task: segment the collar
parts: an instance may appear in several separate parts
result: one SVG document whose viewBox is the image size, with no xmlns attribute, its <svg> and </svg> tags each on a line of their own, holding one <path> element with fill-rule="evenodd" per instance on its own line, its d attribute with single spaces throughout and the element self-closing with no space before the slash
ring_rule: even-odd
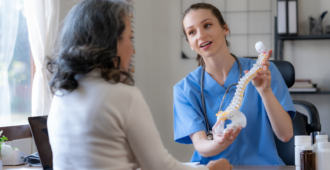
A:
<svg viewBox="0 0 330 170">
<path fill-rule="evenodd" d="M 211 91 L 217 94 L 225 93 L 226 90 L 231 84 L 238 83 L 239 79 L 239 67 L 237 62 L 236 60 L 231 68 L 229 73 L 227 77 L 223 86 L 222 86 L 215 81 L 205 70 L 204 75 L 204 90 L 209 91 Z M 235 88 L 231 88 L 231 90 L 235 90 Z M 201 73 L 203 70 L 203 68 L 201 68 Z M 242 71 L 243 72 L 243 69 L 242 67 Z M 244 74 L 242 73 L 242 75 Z"/>
</svg>

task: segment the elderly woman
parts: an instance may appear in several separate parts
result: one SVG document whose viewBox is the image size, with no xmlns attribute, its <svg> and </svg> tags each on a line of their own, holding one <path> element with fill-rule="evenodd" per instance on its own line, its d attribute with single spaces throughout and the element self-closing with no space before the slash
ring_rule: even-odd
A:
<svg viewBox="0 0 330 170">
<path fill-rule="evenodd" d="M 129 4 L 123 1 L 107 0 L 85 0 L 76 5 L 69 13 L 65 20 L 59 39 L 55 57 L 49 63 L 49 70 L 53 72 L 53 77 L 50 83 L 51 89 L 55 93 L 48 120 L 48 127 L 50 142 L 52 148 L 54 169 L 81 169 L 121 170 L 136 169 L 140 167 L 144 170 L 159 170 L 174 169 L 172 170 L 195 169 L 228 170 L 232 168 L 228 161 L 224 159 L 211 162 L 206 166 L 189 166 L 180 163 L 171 156 L 164 147 L 152 118 L 150 111 L 140 91 L 133 85 L 134 81 L 130 72 L 130 63 L 133 50 L 131 41 L 133 37 L 129 18 L 130 8 Z"/>
</svg>

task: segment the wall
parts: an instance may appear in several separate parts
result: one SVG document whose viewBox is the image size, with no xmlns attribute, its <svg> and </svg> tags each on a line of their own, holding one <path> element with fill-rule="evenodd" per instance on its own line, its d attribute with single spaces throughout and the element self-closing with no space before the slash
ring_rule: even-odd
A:
<svg viewBox="0 0 330 170">
<path fill-rule="evenodd" d="M 136 54 L 134 58 L 135 71 L 134 76 L 136 81 L 135 85 L 141 90 L 151 110 L 159 132 L 165 146 L 174 157 L 184 162 L 189 161 L 193 151 L 193 145 L 184 145 L 175 143 L 173 139 L 173 86 L 190 72 L 197 67 L 197 62 L 191 59 L 187 60 L 181 59 L 180 42 L 181 24 L 180 11 L 180 5 L 178 0 L 134 0 L 134 6 L 135 10 L 134 17 L 134 30 Z M 330 90 L 330 67 L 325 63 L 330 63 L 329 50 L 330 40 L 320 40 L 316 41 L 286 41 L 284 45 L 284 59 L 290 61 L 295 65 L 297 78 L 310 78 L 324 90 Z M 299 34 L 307 34 L 309 29 L 308 24 L 308 16 L 313 15 L 314 17 L 318 16 L 325 10 L 329 10 L 330 6 L 330 1 L 326 0 L 298 0 L 299 24 Z M 322 131 L 330 135 L 330 124 L 328 123 L 330 119 L 329 108 L 330 95 L 294 95 L 292 99 L 298 99 L 310 101 L 315 104 L 320 113 L 322 127 Z M 60 19 L 63 19 L 67 12 L 79 0 L 60 0 Z M 276 14 L 276 1 L 272 1 L 273 13 L 274 17 Z M 324 24 L 330 24 L 330 16 L 325 17 Z"/>
<path fill-rule="evenodd" d="M 296 78 L 306 78 L 311 79 L 313 83 L 317 83 L 321 90 L 326 91 L 330 91 L 330 68 L 328 63 L 330 63 L 329 50 L 330 44 L 330 40 L 308 40 L 304 41 L 284 41 L 284 59 L 291 62 L 294 66 L 296 71 Z M 312 1 L 306 0 L 298 0 L 298 23 L 299 27 L 298 33 L 301 35 L 309 35 L 309 22 L 308 17 L 312 16 L 315 18 L 319 17 L 322 12 L 326 11 L 326 10 L 330 12 L 330 0 L 316 0 Z M 330 98 L 330 94 L 324 94 L 320 95 L 292 95 L 293 100 L 305 100 L 310 102 L 314 104 L 319 111 L 322 128 L 322 133 L 327 133 L 330 137 L 330 122 L 329 124 L 330 116 L 330 108 L 329 104 Z M 323 26 L 330 25 L 330 17 L 328 13 L 324 19 Z M 300 107 L 295 107 L 300 111 L 307 114 L 307 112 Z"/>
<path fill-rule="evenodd" d="M 147 0 L 135 1 L 135 13 L 134 18 L 135 32 L 134 34 L 135 38 L 136 54 L 134 59 L 136 70 L 135 76 L 136 84 L 142 91 L 150 108 L 164 144 L 171 154 L 172 154 L 181 161 L 189 161 L 193 151 L 192 145 L 184 145 L 175 143 L 173 133 L 173 118 L 172 93 L 174 84 L 187 75 L 192 70 L 196 68 L 197 64 L 194 60 L 182 60 L 180 57 L 180 42 L 181 20 L 178 16 L 180 13 L 180 6 L 177 0 L 163 1 Z"/>
</svg>

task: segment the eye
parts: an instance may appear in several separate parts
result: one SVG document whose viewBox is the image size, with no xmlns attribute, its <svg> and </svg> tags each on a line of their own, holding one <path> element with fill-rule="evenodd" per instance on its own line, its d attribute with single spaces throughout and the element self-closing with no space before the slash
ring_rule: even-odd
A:
<svg viewBox="0 0 330 170">
<path fill-rule="evenodd" d="M 189 33 L 187 34 L 191 35 L 195 33 L 194 31 L 189 31 Z"/>
<path fill-rule="evenodd" d="M 205 23 L 204 28 L 207 28 L 211 26 L 211 24 L 206 24 Z"/>
</svg>

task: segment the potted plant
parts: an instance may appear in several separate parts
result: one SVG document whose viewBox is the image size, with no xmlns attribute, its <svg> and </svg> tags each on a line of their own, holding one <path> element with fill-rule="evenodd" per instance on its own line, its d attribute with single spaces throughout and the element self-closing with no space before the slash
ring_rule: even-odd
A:
<svg viewBox="0 0 330 170">
<path fill-rule="evenodd" d="M 2 160 L 3 158 L 8 156 L 11 155 L 12 151 L 12 149 L 10 145 L 6 145 L 4 142 L 8 140 L 8 138 L 4 136 L 2 136 L 3 131 L 1 129 L 0 134 L 0 170 L 2 170 Z"/>
</svg>

